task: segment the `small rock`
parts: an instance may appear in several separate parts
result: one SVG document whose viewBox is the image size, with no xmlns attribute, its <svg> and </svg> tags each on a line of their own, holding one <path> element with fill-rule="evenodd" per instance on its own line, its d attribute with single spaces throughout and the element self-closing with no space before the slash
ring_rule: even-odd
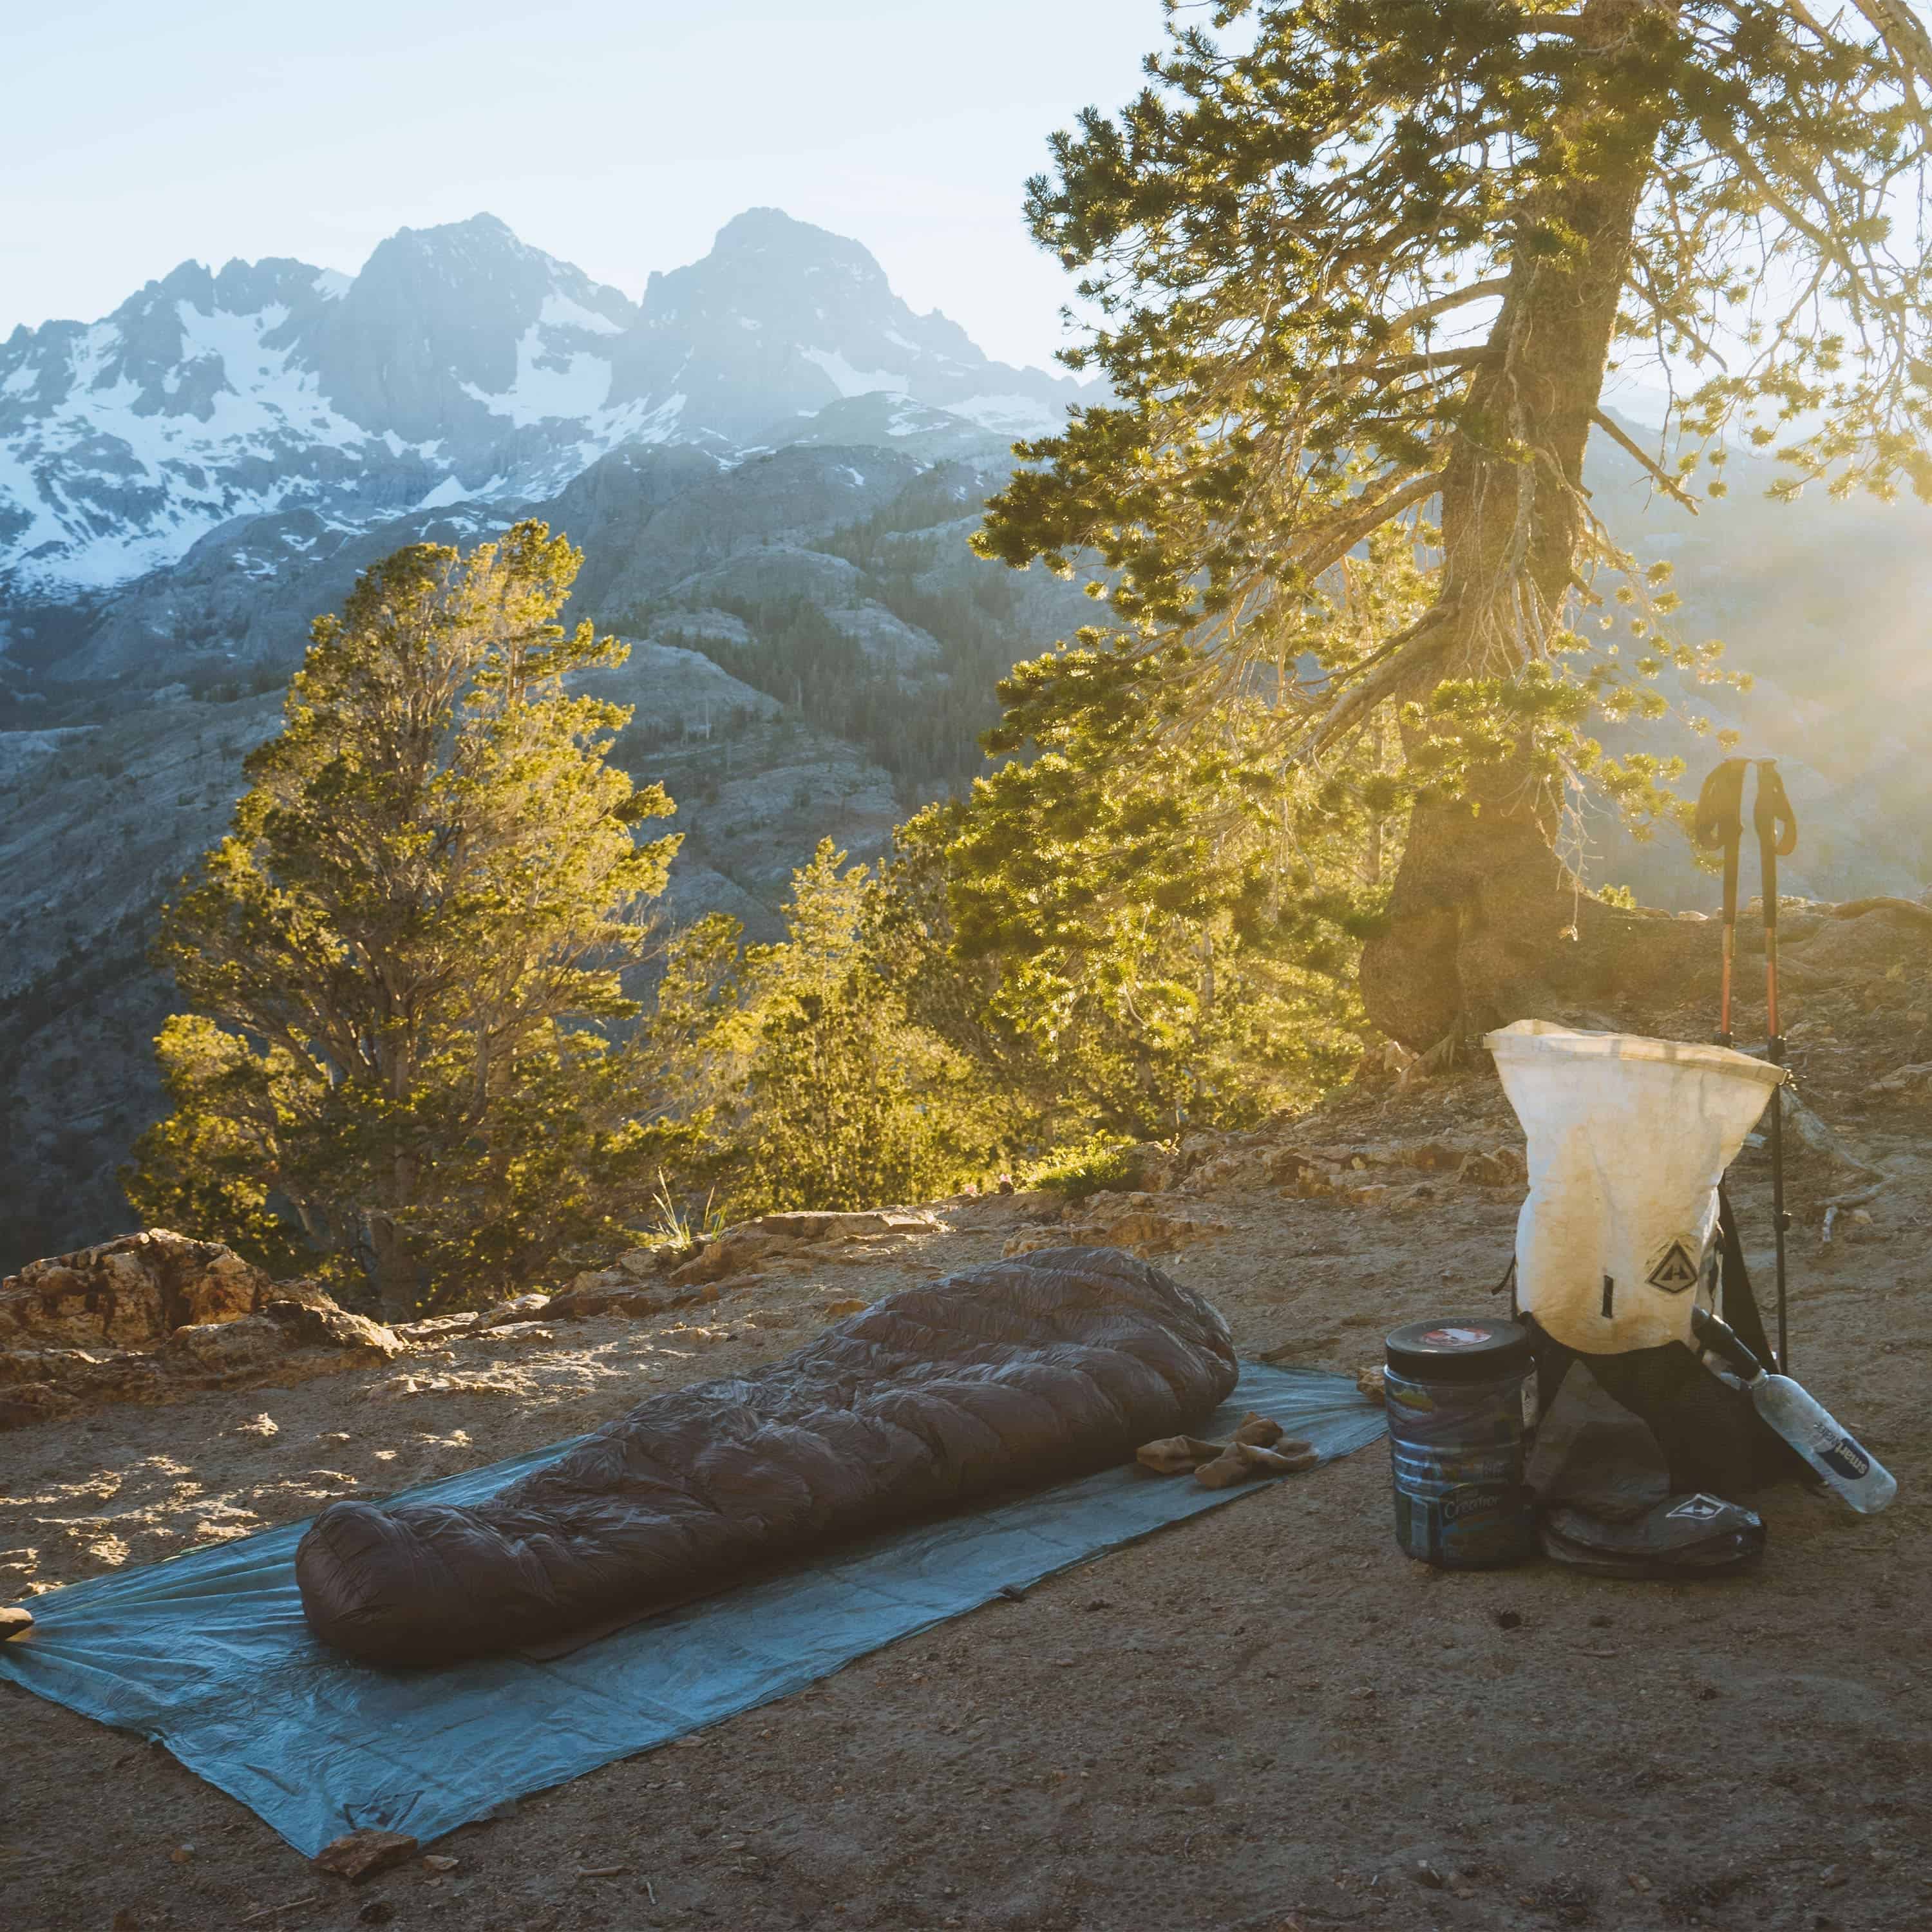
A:
<svg viewBox="0 0 1932 1932">
<path fill-rule="evenodd" d="M 1522 1627 L 1525 1619 L 1519 1612 L 1509 1609 L 1502 1609 L 1495 1612 L 1494 1621 L 1499 1629 L 1507 1631 L 1516 1630 Z"/>
<path fill-rule="evenodd" d="M 1480 1186 L 1510 1186 L 1522 1184 L 1526 1178 L 1526 1161 L 1522 1151 L 1506 1147 L 1486 1152 L 1472 1152 L 1462 1162 L 1457 1172 L 1458 1180 Z"/>
<path fill-rule="evenodd" d="M 660 1298 L 642 1292 L 628 1276 L 617 1276 L 614 1282 L 608 1274 L 594 1278 L 595 1286 L 586 1286 L 586 1278 L 582 1276 L 568 1292 L 552 1299 L 544 1311 L 545 1320 L 589 1318 L 602 1316 L 616 1315 L 636 1318 L 656 1312 L 662 1305 Z"/>
<path fill-rule="evenodd" d="M 279 1426 L 269 1415 L 263 1412 L 236 1424 L 227 1432 L 236 1436 L 247 1435 L 265 1438 L 274 1437 L 280 1432 Z"/>
<path fill-rule="evenodd" d="M 514 1298 L 485 1312 L 476 1327 L 490 1328 L 529 1322 L 548 1306 L 550 1298 L 548 1294 L 534 1292 Z"/>
<path fill-rule="evenodd" d="M 180 1864 L 186 1864 L 192 1862 L 196 1855 L 196 1847 L 191 1844 L 182 1844 L 172 1849 L 169 1854 L 171 1862 Z"/>
<path fill-rule="evenodd" d="M 1414 1876 L 1418 1882 L 1427 1888 L 1436 1889 L 1442 1888 L 1446 1882 L 1443 1876 L 1428 1860 L 1418 1860 L 1414 1869 Z"/>
<path fill-rule="evenodd" d="M 395 1916 L 395 1906 L 387 1900 L 376 1899 L 368 1901 L 362 1906 L 357 1915 L 359 1923 L 379 1924 L 389 1922 Z"/>
<path fill-rule="evenodd" d="M 379 1830 L 361 1829 L 340 1836 L 326 1844 L 311 1862 L 314 1868 L 358 1884 L 380 1870 L 388 1869 L 414 1856 L 418 1850 L 418 1840 L 412 1835 Z"/>
<path fill-rule="evenodd" d="M 421 1862 L 424 1868 L 434 1873 L 446 1874 L 458 1868 L 460 1861 L 453 1856 L 424 1855 Z"/>
<path fill-rule="evenodd" d="M 22 1606 L 0 1607 L 0 1642 L 4 1642 L 20 1636 L 33 1626 L 34 1620 L 31 1612 Z"/>
<path fill-rule="evenodd" d="M 405 1342 L 422 1344 L 450 1338 L 477 1326 L 483 1318 L 476 1312 L 466 1312 L 452 1316 L 430 1318 L 396 1327 L 392 1332 Z"/>
<path fill-rule="evenodd" d="M 141 1932 L 142 1922 L 130 1908 L 123 1907 L 116 1910 L 110 1922 L 110 1932 Z"/>
</svg>

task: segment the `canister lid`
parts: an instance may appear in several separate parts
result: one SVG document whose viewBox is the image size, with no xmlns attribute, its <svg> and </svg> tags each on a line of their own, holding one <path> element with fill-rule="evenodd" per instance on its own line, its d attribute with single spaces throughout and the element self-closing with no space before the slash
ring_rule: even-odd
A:
<svg viewBox="0 0 1932 1932">
<path fill-rule="evenodd" d="M 1516 1322 L 1491 1317 L 1453 1316 L 1408 1324 L 1391 1332 L 1385 1340 L 1388 1368 L 1402 1377 L 1418 1381 L 1484 1381 L 1527 1370 L 1534 1360 L 1528 1330 Z"/>
</svg>

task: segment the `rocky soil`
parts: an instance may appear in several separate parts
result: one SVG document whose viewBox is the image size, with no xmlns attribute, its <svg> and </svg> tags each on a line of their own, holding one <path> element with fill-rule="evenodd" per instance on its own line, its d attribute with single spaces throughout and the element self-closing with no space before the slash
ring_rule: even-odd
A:
<svg viewBox="0 0 1932 1932">
<path fill-rule="evenodd" d="M 0 1856 L 9 1924 L 24 1928 L 449 1926 L 477 1932 L 700 1926 L 1262 1932 L 1708 1926 L 1774 1932 L 1886 1932 L 1932 1923 L 1932 1703 L 1918 1639 L 1932 1586 L 1924 1384 L 1932 1353 L 1932 1176 L 1922 1034 L 1928 984 L 1912 914 L 1844 922 L 1790 1002 L 1808 1099 L 1838 1139 L 1793 1153 L 1792 1347 L 1798 1371 L 1899 1475 L 1900 1501 L 1868 1520 L 1794 1486 L 1762 1495 L 1769 1552 L 1754 1574 L 1696 1586 L 1606 1582 L 1550 1566 L 1454 1576 L 1410 1562 L 1394 1546 L 1381 1450 L 1282 1483 L 856 1664 L 808 1692 L 530 1799 L 357 1887 L 310 1868 L 256 1818 L 152 1748 L 10 1689 L 0 1699 L 10 1791 Z M 1007 1250 L 1067 1238 L 1116 1240 L 1154 1254 L 1225 1309 L 1247 1354 L 1352 1370 L 1375 1358 L 1386 1328 L 1424 1315 L 1495 1309 L 1520 1193 L 1520 1138 L 1492 1075 L 1361 1084 L 1309 1119 L 1163 1151 L 1136 1193 L 988 1195 L 877 1217 L 775 1217 L 686 1256 L 634 1252 L 548 1300 L 396 1333 L 390 1359 L 338 1349 L 334 1373 L 298 1381 L 273 1363 L 160 1404 L 98 1400 L 0 1437 L 0 1598 L 11 1600 L 304 1515 L 344 1493 L 382 1494 L 590 1427 L 660 1388 L 756 1369 L 856 1304 Z M 1755 1276 L 1769 1283 L 1768 1175 L 1756 1150 L 1735 1175 Z M 1825 1226 L 1826 1205 L 1868 1168 L 1881 1184 Z M 1676 1031 L 1702 1037 L 1708 1016 L 1687 1004 Z"/>
</svg>

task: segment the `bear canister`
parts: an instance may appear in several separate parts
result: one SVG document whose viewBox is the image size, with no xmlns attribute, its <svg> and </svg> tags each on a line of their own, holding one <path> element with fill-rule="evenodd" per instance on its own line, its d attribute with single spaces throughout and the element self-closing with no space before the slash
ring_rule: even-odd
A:
<svg viewBox="0 0 1932 1932">
<path fill-rule="evenodd" d="M 1522 1560 L 1534 1547 L 1534 1507 L 1525 1479 L 1527 1438 L 1534 1418 L 1534 1361 L 1528 1331 L 1516 1322 L 1487 1317 L 1457 1317 L 1413 1323 L 1395 1330 L 1387 1337 L 1384 1384 L 1391 1459 L 1396 1541 L 1408 1556 L 1439 1567 L 1459 1569 L 1499 1567 Z"/>
</svg>

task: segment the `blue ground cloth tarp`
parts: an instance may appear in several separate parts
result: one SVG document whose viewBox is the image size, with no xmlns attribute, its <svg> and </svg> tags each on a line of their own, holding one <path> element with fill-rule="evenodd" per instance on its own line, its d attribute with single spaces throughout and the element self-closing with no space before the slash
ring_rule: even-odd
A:
<svg viewBox="0 0 1932 1932">
<path fill-rule="evenodd" d="M 76 1711 L 160 1741 L 188 1767 L 246 1804 L 304 1854 L 353 1828 L 403 1830 L 425 1841 L 520 1797 L 790 1693 L 880 1646 L 1262 1485 L 1212 1492 L 1184 1478 L 1155 1478 L 1129 1467 L 839 1546 L 824 1557 L 627 1627 L 564 1656 L 538 1662 L 512 1655 L 418 1671 L 376 1668 L 326 1649 L 308 1634 L 292 1562 L 305 1524 L 295 1523 L 161 1563 L 79 1583 L 34 1600 L 34 1628 L 0 1649 L 0 1675 Z M 1383 1412 L 1334 1374 L 1245 1364 L 1234 1394 L 1203 1432 L 1224 1435 L 1248 1408 L 1271 1416 L 1332 1460 L 1364 1446 L 1384 1432 Z M 476 1501 L 570 1448 L 567 1442 L 410 1492 L 457 1502 Z"/>
</svg>

